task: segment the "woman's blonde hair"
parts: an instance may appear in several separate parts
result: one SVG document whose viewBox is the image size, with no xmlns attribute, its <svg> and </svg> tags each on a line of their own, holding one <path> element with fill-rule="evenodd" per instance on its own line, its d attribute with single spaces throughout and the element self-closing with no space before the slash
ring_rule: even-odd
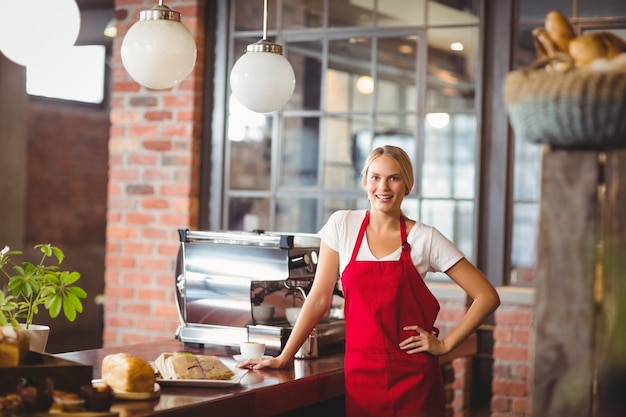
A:
<svg viewBox="0 0 626 417">
<path fill-rule="evenodd" d="M 361 172 L 362 184 L 365 188 L 367 181 L 367 176 L 370 165 L 377 158 L 383 155 L 391 158 L 397 163 L 400 170 L 401 178 L 406 185 L 407 189 L 405 195 L 408 195 L 414 184 L 414 179 L 412 163 L 406 152 L 397 146 L 387 145 L 375 148 L 368 156 Z"/>
</svg>

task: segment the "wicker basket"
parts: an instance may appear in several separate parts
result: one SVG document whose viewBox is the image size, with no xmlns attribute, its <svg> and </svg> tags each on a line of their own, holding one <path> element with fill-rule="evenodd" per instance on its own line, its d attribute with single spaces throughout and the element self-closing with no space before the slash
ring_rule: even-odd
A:
<svg viewBox="0 0 626 417">
<path fill-rule="evenodd" d="M 626 71 L 587 71 L 575 69 L 562 73 L 550 72 L 536 65 L 530 69 L 514 71 L 507 75 L 504 85 L 504 96 L 511 124 L 517 137 L 531 142 L 548 144 L 556 148 L 607 150 L 626 147 Z"/>
</svg>

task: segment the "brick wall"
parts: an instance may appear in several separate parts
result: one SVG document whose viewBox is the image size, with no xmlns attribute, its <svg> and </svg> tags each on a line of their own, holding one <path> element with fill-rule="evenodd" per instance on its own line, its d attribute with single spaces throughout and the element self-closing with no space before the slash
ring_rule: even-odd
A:
<svg viewBox="0 0 626 417">
<path fill-rule="evenodd" d="M 492 390 L 493 394 L 491 403 L 492 417 L 527 417 L 531 416 L 530 409 L 533 333 L 533 297 L 534 291 L 530 289 L 522 289 L 508 288 L 500 291 L 502 303 L 495 315 L 494 344 L 494 360 Z"/>
<path fill-rule="evenodd" d="M 167 2 L 168 7 L 181 13 L 182 21 L 195 37 L 198 50 L 198 59 L 193 72 L 182 83 L 169 90 L 149 90 L 133 81 L 123 67 L 119 53 L 125 32 L 139 19 L 139 11 L 149 9 L 157 4 L 152 0 L 116 0 L 115 5 L 117 12 L 126 11 L 126 19 L 118 23 L 118 37 L 114 40 L 112 66 L 112 95 L 110 121 L 108 205 L 106 238 L 105 313 L 104 345 L 118 345 L 173 337 L 178 321 L 174 293 L 174 265 L 178 244 L 177 228 L 197 227 L 200 132 L 201 128 L 201 107 L 203 86 L 204 36 L 202 19 L 205 2 L 200 0 L 180 0 Z"/>
</svg>

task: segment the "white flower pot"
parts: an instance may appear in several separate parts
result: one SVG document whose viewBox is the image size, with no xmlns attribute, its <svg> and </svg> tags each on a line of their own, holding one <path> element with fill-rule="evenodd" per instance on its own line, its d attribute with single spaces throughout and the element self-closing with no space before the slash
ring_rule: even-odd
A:
<svg viewBox="0 0 626 417">
<path fill-rule="evenodd" d="M 31 324 L 27 329 L 24 323 L 19 325 L 21 329 L 28 334 L 30 343 L 30 350 L 32 351 L 44 353 L 45 351 L 47 340 L 49 335 L 50 327 L 46 325 L 41 325 Z"/>
</svg>

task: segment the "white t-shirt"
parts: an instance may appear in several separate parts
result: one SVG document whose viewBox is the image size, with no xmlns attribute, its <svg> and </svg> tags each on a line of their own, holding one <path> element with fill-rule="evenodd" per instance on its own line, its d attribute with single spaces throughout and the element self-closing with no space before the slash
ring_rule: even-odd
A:
<svg viewBox="0 0 626 417">
<path fill-rule="evenodd" d="M 411 258 L 419 274 L 424 278 L 427 272 L 444 272 L 464 257 L 463 253 L 449 240 L 435 228 L 416 221 L 407 236 L 407 240 L 411 247 Z M 331 215 L 329 219 L 318 234 L 321 240 L 332 249 L 339 253 L 340 263 L 340 273 L 341 275 L 350 260 L 366 210 L 339 210 Z M 401 245 L 393 253 L 383 258 L 375 258 L 369 248 L 367 241 L 367 234 L 365 234 L 357 256 L 357 260 L 399 260 L 401 252 Z"/>
</svg>

